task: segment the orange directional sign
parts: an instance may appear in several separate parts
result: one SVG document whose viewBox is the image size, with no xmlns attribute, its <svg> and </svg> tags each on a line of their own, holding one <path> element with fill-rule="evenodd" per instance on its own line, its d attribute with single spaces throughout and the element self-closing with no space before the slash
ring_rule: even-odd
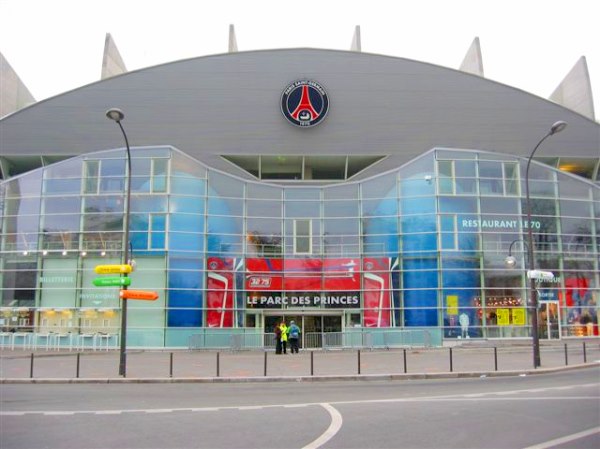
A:
<svg viewBox="0 0 600 449">
<path fill-rule="evenodd" d="M 95 267 L 95 272 L 98 274 L 109 274 L 128 273 L 132 273 L 132 265 L 122 264 L 120 265 L 99 265 Z"/>
<path fill-rule="evenodd" d="M 158 299 L 158 293 L 154 291 L 134 290 L 129 289 L 127 290 L 120 290 L 120 297 L 125 299 L 140 300 L 154 300 Z"/>
</svg>

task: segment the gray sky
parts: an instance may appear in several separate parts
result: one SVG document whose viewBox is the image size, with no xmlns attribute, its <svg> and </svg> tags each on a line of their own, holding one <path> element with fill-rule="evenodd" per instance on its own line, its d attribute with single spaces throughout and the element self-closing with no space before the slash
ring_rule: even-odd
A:
<svg viewBox="0 0 600 449">
<path fill-rule="evenodd" d="M 581 56 L 586 56 L 595 100 L 596 117 L 600 115 L 600 26 L 597 0 L 414 0 L 345 0 L 323 0 L 316 2 L 273 0 L 117 0 L 0 0 L 0 50 L 38 101 L 100 79 L 105 32 L 111 33 L 129 71 L 181 59 L 227 52 L 229 23 L 235 25 L 239 51 L 263 49 L 307 47 L 346 50 L 350 48 L 355 25 L 361 25 L 362 51 L 417 60 L 452 68 L 458 68 L 474 38 L 480 37 L 485 77 L 546 98 L 551 94 Z"/>
</svg>

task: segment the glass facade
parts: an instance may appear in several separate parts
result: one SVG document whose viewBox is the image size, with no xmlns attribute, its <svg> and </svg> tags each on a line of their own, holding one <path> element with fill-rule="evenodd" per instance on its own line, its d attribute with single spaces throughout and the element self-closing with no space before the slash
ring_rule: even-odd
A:
<svg viewBox="0 0 600 449">
<path fill-rule="evenodd" d="M 514 157 L 477 151 L 433 150 L 397 169 L 363 181 L 316 185 L 286 185 L 244 180 L 207 168 L 173 148 L 133 148 L 130 241 L 137 268 L 131 275 L 131 288 L 158 291 L 158 301 L 129 301 L 128 345 L 143 347 L 187 347 L 190 337 L 210 330 L 230 336 L 246 330 L 269 331 L 277 316 L 309 316 L 321 326 L 343 334 L 361 328 L 383 333 L 406 329 L 428 329 L 432 344 L 455 338 L 525 338 L 531 336 L 527 265 L 527 229 L 532 227 L 536 268 L 554 273 L 551 279 L 536 283 L 540 304 L 538 312 L 541 338 L 596 335 L 600 296 L 600 186 L 535 162 L 530 169 L 531 221 L 526 220 L 525 161 Z M 98 334 L 115 344 L 119 335 L 120 307 L 118 287 L 94 287 L 94 266 L 122 262 L 127 157 L 124 150 L 114 150 L 72 158 L 0 183 L 1 285 L 0 324 L 3 332 L 48 336 L 70 342 Z M 514 269 L 504 266 L 509 252 L 518 259 Z"/>
</svg>

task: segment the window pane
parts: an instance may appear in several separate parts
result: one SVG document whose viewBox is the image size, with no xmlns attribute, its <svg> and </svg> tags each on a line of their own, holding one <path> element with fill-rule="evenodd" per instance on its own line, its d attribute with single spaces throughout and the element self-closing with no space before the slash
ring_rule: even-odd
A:
<svg viewBox="0 0 600 449">
<path fill-rule="evenodd" d="M 248 200 L 246 204 L 247 210 L 247 216 L 264 217 L 282 217 L 282 201 L 264 200 Z"/>
<path fill-rule="evenodd" d="M 358 201 L 324 201 L 324 217 L 357 217 L 359 213 L 358 210 Z"/>
<path fill-rule="evenodd" d="M 302 180 L 302 166 L 303 160 L 302 156 L 261 156 L 261 179 L 291 179 Z"/>
<path fill-rule="evenodd" d="M 346 163 L 346 156 L 305 156 L 304 179 L 311 180 L 336 180 L 345 179 Z"/>
<path fill-rule="evenodd" d="M 311 220 L 294 220 L 294 231 L 295 235 L 294 242 L 294 253 L 299 254 L 307 254 L 311 252 Z"/>
<path fill-rule="evenodd" d="M 470 161 L 460 160 L 455 162 L 455 177 L 460 178 L 470 177 L 472 178 L 476 177 L 475 166 L 475 161 Z"/>
<path fill-rule="evenodd" d="M 479 178 L 491 178 L 502 179 L 503 177 L 502 170 L 502 166 L 500 162 L 495 162 L 479 161 Z"/>
</svg>

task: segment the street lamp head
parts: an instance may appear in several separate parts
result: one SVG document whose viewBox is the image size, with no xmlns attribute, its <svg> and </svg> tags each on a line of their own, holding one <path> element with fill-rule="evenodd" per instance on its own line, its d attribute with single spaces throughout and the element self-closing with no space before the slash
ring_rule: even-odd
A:
<svg viewBox="0 0 600 449">
<path fill-rule="evenodd" d="M 515 257 L 513 256 L 507 256 L 505 259 L 505 266 L 508 268 L 514 268 L 516 265 L 517 261 Z"/>
<path fill-rule="evenodd" d="M 106 116 L 110 119 L 116 122 L 119 122 L 124 119 L 124 114 L 120 109 L 116 108 L 112 108 L 106 111 Z"/>
<path fill-rule="evenodd" d="M 567 123 L 563 121 L 556 121 L 552 126 L 550 130 L 550 135 L 552 135 L 560 132 L 566 128 L 567 127 Z"/>
</svg>

